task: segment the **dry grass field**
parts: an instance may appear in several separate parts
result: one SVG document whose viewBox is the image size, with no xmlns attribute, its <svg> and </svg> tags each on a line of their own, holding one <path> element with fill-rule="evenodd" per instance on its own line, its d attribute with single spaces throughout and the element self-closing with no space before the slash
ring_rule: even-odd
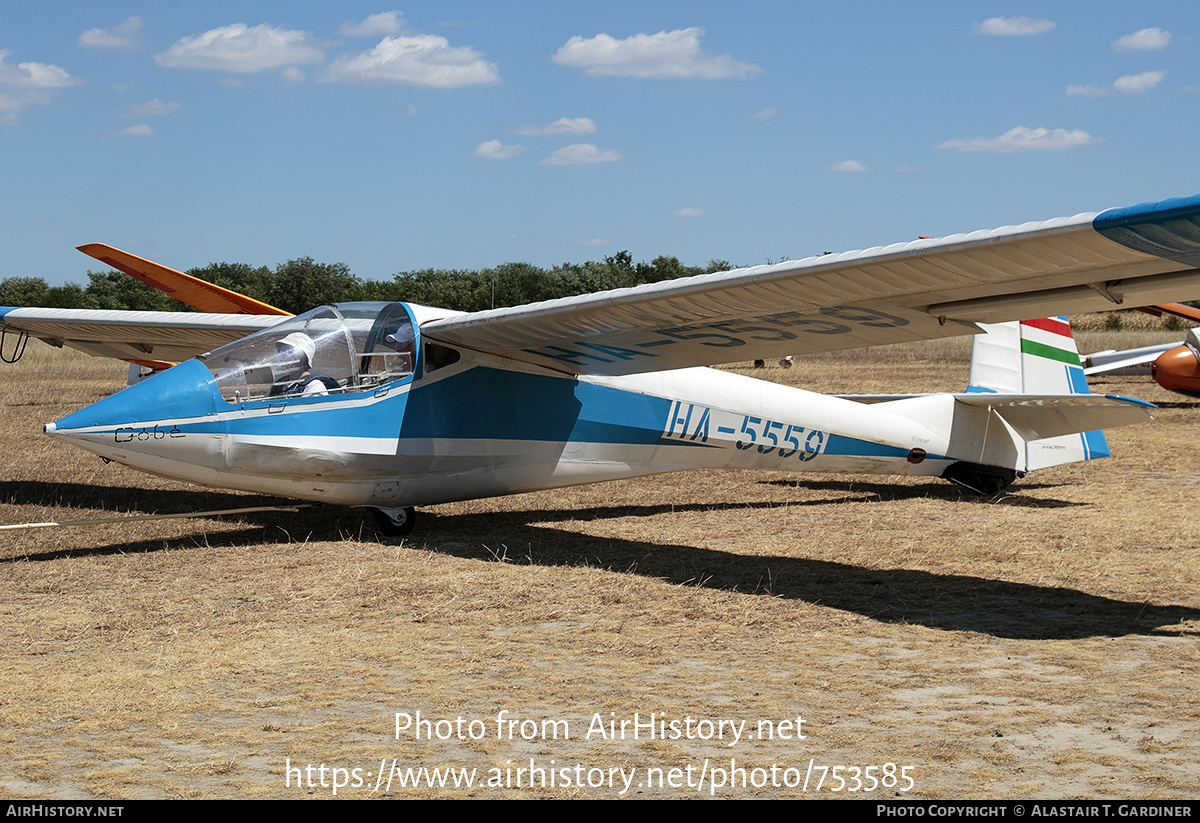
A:
<svg viewBox="0 0 1200 823">
<path fill-rule="evenodd" d="M 1114 458 L 1032 475 L 1001 499 L 982 501 L 942 481 L 772 473 L 696 472 L 424 509 L 411 539 L 381 538 L 360 509 L 0 532 L 0 794 L 12 798 L 334 798 L 375 797 L 522 797 L 1187 798 L 1200 792 L 1200 537 L 1193 508 L 1200 483 L 1200 405 L 1159 390 L 1147 377 L 1093 380 L 1093 390 L 1138 396 L 1161 404 L 1156 422 L 1109 433 Z M 120 387 L 124 369 L 33 344 L 17 366 L 4 365 L 0 523 L 17 523 L 264 505 L 271 498 L 198 489 L 133 473 L 40 435 L 40 426 Z M 830 393 L 959 390 L 966 382 L 966 341 L 818 357 L 758 375 Z M 1180 334 L 1080 335 L 1082 349 L 1134 346 Z M 464 769 L 475 785 L 429 786 L 421 769 Z"/>
</svg>

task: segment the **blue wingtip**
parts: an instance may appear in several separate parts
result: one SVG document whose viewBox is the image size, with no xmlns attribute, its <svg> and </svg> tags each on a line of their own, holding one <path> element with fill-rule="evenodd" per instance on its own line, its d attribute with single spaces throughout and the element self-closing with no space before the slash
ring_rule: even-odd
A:
<svg viewBox="0 0 1200 823">
<path fill-rule="evenodd" d="M 1096 216 L 1093 221 L 1093 225 L 1097 230 L 1136 223 L 1156 222 L 1193 215 L 1200 213 L 1200 194 L 1185 198 L 1172 198 L 1156 202 L 1147 202 L 1128 207 L 1109 209 Z"/>
<path fill-rule="evenodd" d="M 1158 408 L 1156 404 L 1136 398 L 1118 395 L 1105 395 L 1106 398 L 1124 401 L 1136 404 L 1147 408 L 1154 409 Z"/>
<path fill-rule="evenodd" d="M 1104 211 L 1092 220 L 1093 228 L 1107 238 L 1129 248 L 1155 256 L 1176 259 L 1188 256 L 1200 255 L 1200 194 L 1186 198 L 1177 198 Z M 1187 260 L 1189 264 L 1195 265 L 1194 260 Z"/>
</svg>

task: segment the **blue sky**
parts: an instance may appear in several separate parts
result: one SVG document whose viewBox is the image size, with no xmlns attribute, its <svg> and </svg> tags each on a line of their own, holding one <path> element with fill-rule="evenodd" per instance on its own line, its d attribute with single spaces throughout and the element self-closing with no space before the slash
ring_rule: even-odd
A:
<svg viewBox="0 0 1200 823">
<path fill-rule="evenodd" d="M 4 154 L 0 222 L 5 249 L 0 275 L 82 282 L 96 265 L 73 247 L 102 241 L 180 269 L 222 261 L 269 265 L 300 256 L 347 264 L 360 276 L 375 279 L 418 268 L 478 268 L 516 260 L 544 266 L 603 257 L 627 248 L 638 261 L 666 253 L 696 266 L 715 258 L 750 265 L 1200 193 L 1195 147 L 1200 101 L 1199 6 L 1192 3 L 942 3 L 447 2 L 388 5 L 353 2 L 148 3 L 144 2 L 6 4 L 0 35 L 0 142 Z"/>
</svg>

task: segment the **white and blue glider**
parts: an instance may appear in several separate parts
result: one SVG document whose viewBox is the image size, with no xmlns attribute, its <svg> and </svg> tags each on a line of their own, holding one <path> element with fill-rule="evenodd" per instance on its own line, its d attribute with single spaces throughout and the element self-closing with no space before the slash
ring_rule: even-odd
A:
<svg viewBox="0 0 1200 823">
<path fill-rule="evenodd" d="M 995 491 L 1027 471 L 1107 454 L 1100 429 L 1146 420 L 1146 403 L 1089 394 L 1065 322 L 1008 323 L 1043 316 L 1200 298 L 1200 196 L 1067 218 L 757 267 L 484 312 L 466 313 L 398 303 L 341 304 L 289 318 L 234 314 L 186 314 L 0 308 L 0 327 L 62 346 L 143 363 L 190 360 L 45 427 L 47 433 L 134 468 L 195 483 L 375 508 L 398 533 L 411 528 L 414 506 L 697 468 L 732 468 L 941 476 L 981 491 Z M 699 366 L 982 332 L 972 363 L 972 388 L 962 394 L 852 398 L 824 396 Z"/>
</svg>

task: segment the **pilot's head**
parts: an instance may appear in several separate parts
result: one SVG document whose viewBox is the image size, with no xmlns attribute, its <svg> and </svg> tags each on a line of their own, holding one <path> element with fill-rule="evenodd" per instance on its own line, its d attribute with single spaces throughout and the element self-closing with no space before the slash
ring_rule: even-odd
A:
<svg viewBox="0 0 1200 823">
<path fill-rule="evenodd" d="M 414 335 L 411 325 L 405 324 L 397 329 L 394 333 L 391 333 L 386 336 L 386 341 L 393 344 L 396 352 L 401 352 L 406 351 L 412 348 L 414 341 Z"/>
<path fill-rule="evenodd" d="M 292 332 L 275 343 L 280 356 L 280 366 L 288 372 L 302 373 L 310 369 L 315 352 L 315 344 L 309 336 L 301 332 Z"/>
</svg>

